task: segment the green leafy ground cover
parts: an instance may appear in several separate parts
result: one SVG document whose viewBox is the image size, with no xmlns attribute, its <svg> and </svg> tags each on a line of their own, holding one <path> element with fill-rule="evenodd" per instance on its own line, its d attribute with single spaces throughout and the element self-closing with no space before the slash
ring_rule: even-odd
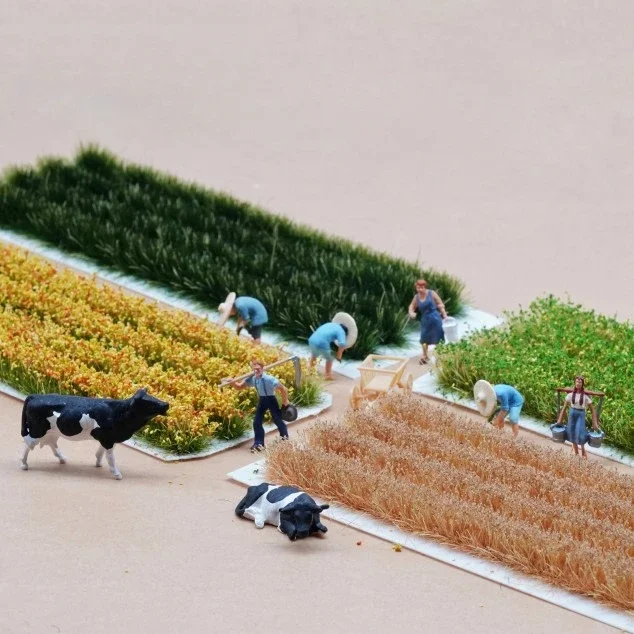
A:
<svg viewBox="0 0 634 634">
<path fill-rule="evenodd" d="M 450 314 L 457 316 L 463 314 L 463 283 L 452 276 L 376 252 L 293 223 L 225 195 L 190 184 L 140 166 L 123 164 L 115 156 L 91 146 L 80 149 L 72 162 L 52 157 L 40 160 L 35 167 L 10 168 L 0 182 L 0 225 L 46 241 L 67 251 L 81 253 L 106 266 L 158 282 L 214 309 L 230 290 L 260 298 L 269 310 L 271 328 L 305 341 L 315 327 L 329 320 L 336 311 L 344 310 L 354 315 L 359 327 L 359 339 L 347 356 L 362 359 L 382 344 L 403 345 L 407 306 L 412 297 L 414 280 L 423 276 L 444 300 Z"/>
<path fill-rule="evenodd" d="M 438 350 L 439 361 L 438 378 L 442 388 L 456 391 L 472 398 L 474 383 L 482 377 L 492 383 L 514 384 L 525 397 L 523 413 L 554 423 L 557 413 L 556 387 L 571 386 L 577 373 L 585 375 L 587 389 L 606 393 L 601 419 L 601 427 L 606 434 L 606 442 L 634 454 L 634 326 L 550 296 L 535 300 L 528 309 L 507 315 L 508 320 L 504 327 L 485 331 L 451 346 L 440 346 Z"/>
</svg>

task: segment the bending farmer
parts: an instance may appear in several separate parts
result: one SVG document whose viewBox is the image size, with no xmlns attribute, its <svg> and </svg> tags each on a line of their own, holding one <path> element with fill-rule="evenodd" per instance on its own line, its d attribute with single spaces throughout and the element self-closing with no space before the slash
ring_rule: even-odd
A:
<svg viewBox="0 0 634 634">
<path fill-rule="evenodd" d="M 331 322 L 322 325 L 315 330 L 308 340 L 311 352 L 310 368 L 313 368 L 318 358 L 323 357 L 326 361 L 326 368 L 325 375 L 328 380 L 333 380 L 332 367 L 335 356 L 332 352 L 331 347 L 332 343 L 337 346 L 336 358 L 341 361 L 344 351 L 355 343 L 358 335 L 356 323 L 354 319 L 346 313 L 336 313 Z"/>
<path fill-rule="evenodd" d="M 514 437 L 517 437 L 519 432 L 519 418 L 524 402 L 524 398 L 520 392 L 512 386 L 504 384 L 500 384 L 492 385 L 486 381 L 480 380 L 474 385 L 474 398 L 479 411 L 483 416 L 490 417 L 498 404 L 500 408 L 492 422 L 498 429 L 503 429 L 506 415 L 511 424 Z"/>
<path fill-rule="evenodd" d="M 288 389 L 275 377 L 263 372 L 264 363 L 259 360 L 255 360 L 250 364 L 255 374 L 242 381 L 235 381 L 229 384 L 236 389 L 243 389 L 247 387 L 255 387 L 259 397 L 253 423 L 254 435 L 254 442 L 250 452 L 255 453 L 263 450 L 265 434 L 263 424 L 264 414 L 269 411 L 282 439 L 287 441 L 288 437 L 287 427 L 282 417 L 279 405 L 275 394 L 276 390 L 281 394 L 283 406 L 289 406 Z"/>
<path fill-rule="evenodd" d="M 245 296 L 236 297 L 236 293 L 230 293 L 225 301 L 217 307 L 221 315 L 217 325 L 223 325 L 230 316 L 238 315 L 236 333 L 239 335 L 242 329 L 246 328 L 256 344 L 261 343 L 262 326 L 268 322 L 268 314 L 264 305 L 256 298 Z"/>
</svg>

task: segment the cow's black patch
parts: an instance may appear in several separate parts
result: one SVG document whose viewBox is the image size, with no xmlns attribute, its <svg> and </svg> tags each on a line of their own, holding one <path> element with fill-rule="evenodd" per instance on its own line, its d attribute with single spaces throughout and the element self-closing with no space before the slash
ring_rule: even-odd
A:
<svg viewBox="0 0 634 634">
<path fill-rule="evenodd" d="M 294 500 L 280 510 L 283 511 L 291 511 L 299 509 L 303 510 L 306 509 L 313 510 L 318 508 L 315 502 L 312 497 L 305 493 L 301 493 L 301 495 L 297 496 Z M 292 493 L 293 492 L 297 492 L 299 489 L 291 487 L 284 487 L 289 489 L 293 489 Z"/>
<path fill-rule="evenodd" d="M 294 493 L 296 493 L 300 490 L 298 488 L 290 486 L 279 486 L 281 487 L 272 490 L 266 495 L 266 499 L 271 503 L 276 503 L 281 501 L 285 498 Z M 299 496 L 300 498 L 303 496 Z"/>
<path fill-rule="evenodd" d="M 265 494 L 271 485 L 267 483 L 262 483 L 262 484 L 249 487 L 245 496 L 236 507 L 235 511 L 236 515 L 242 517 L 247 508 L 253 505 L 261 496 Z"/>
</svg>

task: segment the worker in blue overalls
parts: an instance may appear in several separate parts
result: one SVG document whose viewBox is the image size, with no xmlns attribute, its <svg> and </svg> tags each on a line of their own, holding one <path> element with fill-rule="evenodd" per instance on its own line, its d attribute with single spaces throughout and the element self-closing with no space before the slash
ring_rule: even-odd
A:
<svg viewBox="0 0 634 634">
<path fill-rule="evenodd" d="M 237 335 L 245 327 L 257 345 L 261 342 L 262 328 L 268 321 L 268 314 L 266 309 L 262 302 L 255 298 L 247 296 L 242 296 L 236 297 L 236 293 L 230 293 L 225 301 L 217 307 L 221 315 L 217 325 L 223 325 L 228 318 L 237 314 Z"/>
<path fill-rule="evenodd" d="M 281 412 L 275 393 L 276 391 L 281 394 L 283 406 L 289 406 L 288 391 L 278 378 L 264 372 L 264 363 L 260 360 L 254 360 L 251 364 L 254 374 L 242 381 L 233 381 L 230 385 L 237 389 L 243 389 L 247 387 L 254 387 L 257 391 L 259 397 L 253 423 L 254 435 L 254 442 L 250 452 L 255 453 L 264 450 L 264 433 L 263 421 L 265 413 L 269 410 L 273 421 L 279 430 L 280 436 L 283 440 L 288 440 L 288 431 L 287 426 L 282 417 Z"/>
</svg>

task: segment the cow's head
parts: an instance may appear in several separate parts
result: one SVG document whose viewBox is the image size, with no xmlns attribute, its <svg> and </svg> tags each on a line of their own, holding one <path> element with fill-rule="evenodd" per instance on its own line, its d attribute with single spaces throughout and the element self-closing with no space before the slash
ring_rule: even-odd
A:
<svg viewBox="0 0 634 634">
<path fill-rule="evenodd" d="M 169 403 L 163 401 L 148 394 L 146 389 L 139 389 L 131 399 L 130 406 L 130 410 L 137 419 L 148 421 L 155 416 L 160 415 L 165 415 L 169 408 Z"/>
<path fill-rule="evenodd" d="M 293 541 L 307 537 L 316 532 L 326 532 L 327 528 L 320 523 L 320 513 L 325 509 L 329 508 L 329 504 L 317 505 L 310 497 L 308 501 L 299 499 L 295 500 L 280 510 L 280 519 L 279 530 L 288 536 Z"/>
</svg>

